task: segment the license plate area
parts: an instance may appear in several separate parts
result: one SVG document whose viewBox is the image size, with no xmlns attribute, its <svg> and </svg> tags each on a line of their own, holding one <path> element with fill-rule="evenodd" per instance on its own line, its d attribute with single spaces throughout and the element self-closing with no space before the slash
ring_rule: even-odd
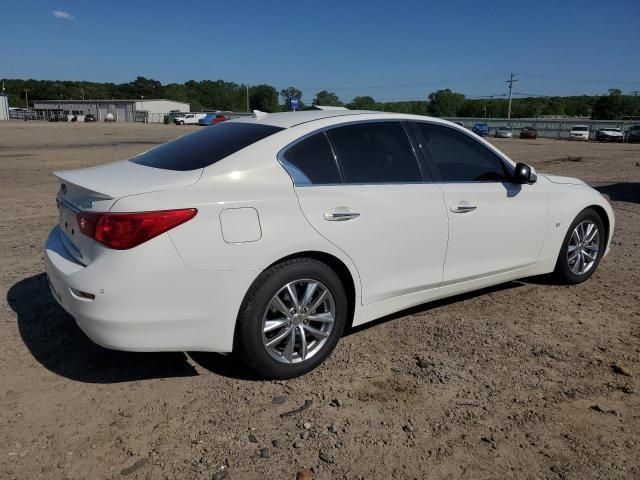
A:
<svg viewBox="0 0 640 480">
<path fill-rule="evenodd" d="M 64 233 L 70 243 L 78 250 L 78 235 L 80 234 L 78 225 L 77 224 L 76 216 L 74 212 L 68 208 L 63 205 L 65 204 L 60 204 L 59 209 L 59 225 L 61 229 Z"/>
</svg>

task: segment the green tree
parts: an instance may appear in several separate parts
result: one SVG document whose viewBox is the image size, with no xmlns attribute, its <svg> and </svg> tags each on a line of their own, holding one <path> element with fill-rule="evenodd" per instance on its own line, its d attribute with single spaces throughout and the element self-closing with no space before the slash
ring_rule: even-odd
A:
<svg viewBox="0 0 640 480">
<path fill-rule="evenodd" d="M 299 104 L 298 109 L 301 110 L 304 106 L 301 100 L 302 96 L 302 91 L 294 87 L 288 87 L 280 91 L 280 95 L 283 99 L 284 103 L 284 107 L 283 110 L 291 110 L 291 98 L 295 97 L 299 99 Z"/>
<path fill-rule="evenodd" d="M 599 97 L 595 103 L 593 109 L 592 118 L 608 120 L 621 118 L 625 112 L 624 112 L 621 92 L 618 88 L 609 89 L 609 95 Z"/>
<path fill-rule="evenodd" d="M 127 93 L 125 98 L 133 98 L 137 99 L 143 96 L 150 99 L 155 98 L 161 98 L 162 92 L 162 86 L 159 81 L 139 76 L 133 81 L 126 85 L 123 90 Z"/>
<path fill-rule="evenodd" d="M 359 110 L 377 110 L 378 106 L 374 98 L 370 96 L 357 96 L 346 106 L 350 109 Z"/>
<path fill-rule="evenodd" d="M 338 96 L 334 92 L 330 92 L 326 90 L 322 90 L 316 94 L 316 96 L 313 101 L 313 105 L 332 106 L 343 106 L 343 104 L 340 100 Z"/>
<path fill-rule="evenodd" d="M 263 85 L 252 86 L 250 89 L 250 93 L 249 97 L 250 101 L 250 110 L 258 110 L 266 112 L 275 112 L 279 111 L 278 92 L 271 85 L 261 84 Z"/>
<path fill-rule="evenodd" d="M 429 105 L 429 111 L 431 115 L 440 117 L 443 116 L 458 116 L 458 111 L 464 103 L 465 98 L 463 94 L 454 92 L 449 89 L 444 89 L 432 93 L 428 95 Z"/>
</svg>

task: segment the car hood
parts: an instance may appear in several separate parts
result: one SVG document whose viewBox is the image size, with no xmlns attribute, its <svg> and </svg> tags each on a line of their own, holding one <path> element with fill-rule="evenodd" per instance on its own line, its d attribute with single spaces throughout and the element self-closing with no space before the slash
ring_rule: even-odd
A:
<svg viewBox="0 0 640 480">
<path fill-rule="evenodd" d="M 560 184 L 564 184 L 577 185 L 586 186 L 587 184 L 581 180 L 572 177 L 556 176 L 558 175 L 541 174 L 553 183 Z"/>
</svg>

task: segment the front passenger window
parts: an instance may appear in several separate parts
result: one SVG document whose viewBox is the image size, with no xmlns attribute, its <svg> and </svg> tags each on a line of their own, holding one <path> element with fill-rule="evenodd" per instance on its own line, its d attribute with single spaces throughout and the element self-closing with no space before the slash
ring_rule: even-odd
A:
<svg viewBox="0 0 640 480">
<path fill-rule="evenodd" d="M 423 151 L 429 160 L 436 165 L 439 171 L 441 181 L 450 182 L 498 182 L 507 181 L 510 175 L 503 161 L 494 153 L 469 135 L 446 126 L 416 122 L 414 124 L 420 136 L 420 143 Z"/>
</svg>

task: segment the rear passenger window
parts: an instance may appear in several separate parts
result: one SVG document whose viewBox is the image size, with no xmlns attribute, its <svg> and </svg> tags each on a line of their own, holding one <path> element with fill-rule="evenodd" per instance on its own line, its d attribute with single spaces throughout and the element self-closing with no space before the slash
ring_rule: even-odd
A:
<svg viewBox="0 0 640 480">
<path fill-rule="evenodd" d="M 436 165 L 440 173 L 441 180 L 449 182 L 498 181 L 504 181 L 509 178 L 509 174 L 503 162 L 498 156 L 472 137 L 449 127 L 439 125 L 415 122 L 415 125 L 419 133 L 421 147 L 428 159 Z"/>
<path fill-rule="evenodd" d="M 372 122 L 333 128 L 328 133 L 336 152 L 341 169 L 344 183 L 402 183 L 421 182 L 423 177 L 403 126 L 400 122 Z"/>
<path fill-rule="evenodd" d="M 283 155 L 283 165 L 294 181 L 294 185 L 329 184 L 334 184 L 341 183 L 340 175 L 329 143 L 324 133 L 319 133 L 306 138 L 290 147 Z"/>
</svg>

